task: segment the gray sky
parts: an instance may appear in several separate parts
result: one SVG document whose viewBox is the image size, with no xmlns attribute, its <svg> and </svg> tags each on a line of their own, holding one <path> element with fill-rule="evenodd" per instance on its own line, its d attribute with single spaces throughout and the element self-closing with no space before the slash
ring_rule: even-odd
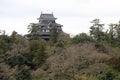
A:
<svg viewBox="0 0 120 80">
<path fill-rule="evenodd" d="M 28 27 L 29 23 L 36 23 L 38 22 L 37 19 L 40 15 L 42 10 L 43 13 L 53 13 L 56 18 L 58 18 L 56 22 L 62 24 L 63 26 L 63 31 L 74 35 L 79 33 L 84 32 L 88 33 L 89 31 L 89 27 L 93 24 L 90 24 L 90 20 L 91 21 L 96 18 L 97 18 L 101 19 L 101 23 L 107 23 L 105 24 L 111 23 L 115 23 L 119 21 L 120 17 L 120 0 L 0 0 L 0 29 L 5 30 L 7 34 L 11 34 L 11 32 L 15 30 L 16 31 L 20 34 L 26 34 L 28 30 L 27 29 L 27 25 Z"/>
</svg>

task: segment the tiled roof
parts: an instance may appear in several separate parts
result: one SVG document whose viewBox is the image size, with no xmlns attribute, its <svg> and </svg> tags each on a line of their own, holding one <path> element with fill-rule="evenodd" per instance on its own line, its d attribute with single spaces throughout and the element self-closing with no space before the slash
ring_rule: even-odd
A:
<svg viewBox="0 0 120 80">
<path fill-rule="evenodd" d="M 52 15 L 54 14 L 41 14 L 40 17 L 42 19 L 54 19 L 56 18 Z"/>
</svg>

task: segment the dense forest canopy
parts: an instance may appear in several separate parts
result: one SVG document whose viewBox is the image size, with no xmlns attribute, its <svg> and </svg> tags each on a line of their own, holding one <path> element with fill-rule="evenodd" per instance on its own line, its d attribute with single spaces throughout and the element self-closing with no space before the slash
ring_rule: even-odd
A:
<svg viewBox="0 0 120 80">
<path fill-rule="evenodd" d="M 15 31 L 14 30 L 10 36 L 6 35 L 5 31 L 0 30 L 0 80 L 120 80 L 120 21 L 117 23 L 111 23 L 108 25 L 109 27 L 106 31 L 105 29 L 104 24 L 100 23 L 100 19 L 93 19 L 95 20 L 91 21 L 91 26 L 89 31 L 89 35 L 85 33 L 80 33 L 72 38 L 67 36 L 61 38 L 61 35 L 57 32 L 55 28 L 52 29 L 50 34 L 51 34 L 50 40 L 48 41 L 41 39 L 40 35 L 37 31 L 38 27 L 35 23 L 29 24 L 28 29 L 29 33 L 22 36 Z"/>
</svg>

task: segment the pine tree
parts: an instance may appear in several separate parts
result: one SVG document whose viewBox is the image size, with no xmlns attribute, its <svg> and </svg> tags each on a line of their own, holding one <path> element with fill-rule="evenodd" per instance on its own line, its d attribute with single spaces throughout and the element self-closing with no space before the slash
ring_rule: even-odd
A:
<svg viewBox="0 0 120 80">
<path fill-rule="evenodd" d="M 50 38 L 50 42 L 55 43 L 58 41 L 58 36 L 57 25 L 55 23 L 51 25 Z"/>
<path fill-rule="evenodd" d="M 28 30 L 29 34 L 25 35 L 27 36 L 29 40 L 36 40 L 40 39 L 39 26 L 38 24 L 32 23 L 29 25 L 28 26 Z"/>
<path fill-rule="evenodd" d="M 94 24 L 90 27 L 91 31 L 90 29 L 90 35 L 96 40 L 94 41 L 99 41 L 104 40 L 105 36 L 104 35 L 103 28 L 104 24 L 100 24 L 100 20 L 98 19 L 96 19 L 92 21 L 93 22 L 90 22 Z"/>
</svg>

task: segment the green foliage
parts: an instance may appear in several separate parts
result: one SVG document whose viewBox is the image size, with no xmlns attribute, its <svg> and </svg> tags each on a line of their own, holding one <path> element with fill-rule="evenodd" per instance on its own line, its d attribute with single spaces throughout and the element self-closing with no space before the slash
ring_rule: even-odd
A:
<svg viewBox="0 0 120 80">
<path fill-rule="evenodd" d="M 12 43 L 16 42 L 16 40 L 17 32 L 13 31 L 11 36 L 9 37 L 11 37 L 11 41 Z"/>
<path fill-rule="evenodd" d="M 51 24 L 50 44 L 54 45 L 53 46 L 49 45 L 49 42 L 45 42 L 40 39 L 40 34 L 38 30 L 39 26 L 35 23 L 31 23 L 28 28 L 30 33 L 25 36 L 19 35 L 17 32 L 13 31 L 12 35 L 9 36 L 5 35 L 5 31 L 4 33 L 0 35 L 0 80 L 120 80 L 120 53 L 119 55 L 120 47 L 120 22 L 116 24 L 109 24 L 110 27 L 106 32 L 103 28 L 104 24 L 100 24 L 100 23 L 99 19 L 96 19 L 92 21 L 93 25 L 90 28 L 90 36 L 85 33 L 81 33 L 72 38 L 70 38 L 68 34 L 59 34 L 56 28 L 56 24 Z"/>
<path fill-rule="evenodd" d="M 29 53 L 24 53 L 23 55 L 25 59 L 25 63 L 24 64 L 28 66 L 32 69 L 36 68 L 35 67 L 35 64 L 33 62 L 34 55 Z"/>
<path fill-rule="evenodd" d="M 91 76 L 82 75 L 81 80 L 98 80 L 96 76 L 90 75 Z"/>
<path fill-rule="evenodd" d="M 95 41 L 100 41 L 105 39 L 105 34 L 104 36 L 103 28 L 104 24 L 100 24 L 100 20 L 99 19 L 95 19 L 90 23 L 94 23 L 93 24 L 90 28 L 90 34 L 93 38 Z"/>
<path fill-rule="evenodd" d="M 60 47 L 63 48 L 64 46 L 64 42 L 62 41 L 60 41 L 55 44 L 56 47 Z"/>
<path fill-rule="evenodd" d="M 7 49 L 7 44 L 4 40 L 0 39 L 0 54 L 5 53 L 5 52 Z"/>
<path fill-rule="evenodd" d="M 31 80 L 31 75 L 28 67 L 24 66 L 20 66 L 22 67 L 18 67 L 17 71 L 18 69 L 18 71 L 15 76 L 16 80 Z"/>
<path fill-rule="evenodd" d="M 106 41 L 112 45 L 113 43 L 114 45 L 114 39 L 115 35 L 114 24 L 109 24 L 109 29 L 106 33 Z"/>
<path fill-rule="evenodd" d="M 118 73 L 118 75 L 112 80 L 120 80 L 120 73 Z"/>
<path fill-rule="evenodd" d="M 3 53 L 5 53 L 7 50 L 9 45 L 8 45 L 10 41 L 9 37 L 6 35 L 5 36 L 5 32 L 4 30 L 2 35 L 0 35 L 0 54 Z"/>
<path fill-rule="evenodd" d="M 120 79 L 119 75 L 120 73 L 119 73 L 112 69 L 107 69 L 105 70 L 100 74 L 97 76 L 98 80 L 119 80 Z"/>
<path fill-rule="evenodd" d="M 52 29 L 50 31 L 50 42 L 53 44 L 57 42 L 58 40 L 58 36 L 57 25 L 55 23 L 51 25 Z"/>
<path fill-rule="evenodd" d="M 106 39 L 105 37 L 106 40 L 111 46 L 116 47 L 120 47 L 120 42 L 119 44 L 120 40 L 120 21 L 117 23 L 113 23 L 109 24 L 109 29 L 107 30 L 105 36 L 106 34 Z"/>
<path fill-rule="evenodd" d="M 16 65 L 20 66 L 25 64 L 28 63 L 27 59 L 23 56 L 20 54 L 15 54 L 17 55 L 13 55 L 9 57 L 5 60 L 7 64 L 8 64 L 12 67 L 16 66 Z"/>
<path fill-rule="evenodd" d="M 41 48 L 42 45 L 40 41 L 38 40 L 31 40 L 29 46 L 30 44 L 30 51 L 33 52 L 37 52 L 38 49 Z"/>
<path fill-rule="evenodd" d="M 24 37 L 16 32 L 17 31 L 13 31 L 10 37 L 10 43 L 20 44 L 24 45 L 26 41 Z"/>
<path fill-rule="evenodd" d="M 10 37 L 7 35 L 0 35 L 0 40 L 3 40 L 7 43 L 5 44 L 9 44 L 11 41 Z"/>
<path fill-rule="evenodd" d="M 74 38 L 73 36 L 72 42 L 78 44 L 78 43 L 91 42 L 93 41 L 92 37 L 88 36 L 86 33 L 82 33 L 78 35 L 77 34 Z"/>
<path fill-rule="evenodd" d="M 38 24 L 32 23 L 29 25 L 28 26 L 28 30 L 29 34 L 26 35 L 29 40 L 36 40 L 40 39 L 39 26 Z"/>
<path fill-rule="evenodd" d="M 38 40 L 31 40 L 30 43 L 30 52 L 33 56 L 33 63 L 35 63 L 36 67 L 39 67 L 44 63 L 47 56 L 46 52 L 45 51 L 45 45 L 42 41 Z"/>
<path fill-rule="evenodd" d="M 97 43 L 96 42 L 95 47 L 98 52 L 107 53 L 108 53 L 107 49 L 104 47 L 105 46 L 99 43 Z"/>
</svg>

